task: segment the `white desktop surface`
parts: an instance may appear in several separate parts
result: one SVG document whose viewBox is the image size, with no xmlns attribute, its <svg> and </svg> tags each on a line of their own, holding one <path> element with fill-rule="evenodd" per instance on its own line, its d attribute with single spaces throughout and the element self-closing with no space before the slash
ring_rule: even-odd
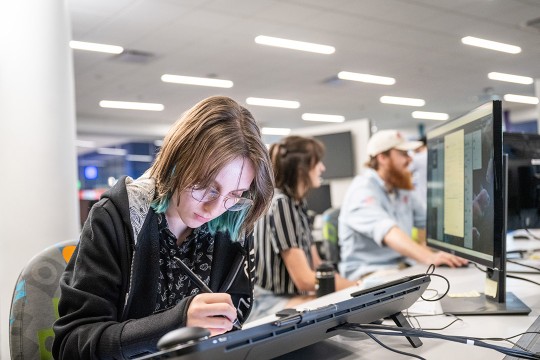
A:
<svg viewBox="0 0 540 360">
<path fill-rule="evenodd" d="M 428 330 L 432 328 L 441 328 L 450 323 L 454 318 L 445 315 L 423 316 L 417 318 L 423 329 L 447 335 L 453 335 L 477 337 L 491 337 L 504 338 L 516 335 L 527 330 L 540 314 L 540 286 L 522 280 L 507 278 L 507 291 L 513 292 L 533 311 L 528 315 L 501 315 L 459 316 L 462 320 L 443 330 Z M 393 359 L 400 360 L 412 358 L 386 349 L 358 332 L 350 337 L 337 335 L 325 341 L 280 357 L 282 359 L 308 358 L 313 359 Z M 376 336 L 384 344 L 395 349 L 421 356 L 426 359 L 503 359 L 505 355 L 494 350 L 438 339 L 421 338 L 423 345 L 418 348 L 413 348 L 404 337 Z M 447 277 L 451 284 L 450 293 L 483 292 L 485 278 L 485 274 L 472 265 L 467 268 L 452 269 L 448 268 L 437 268 L 435 273 Z M 343 290 L 309 302 L 299 307 L 313 308 L 334 302 L 348 297 L 358 287 Z M 418 265 L 384 277 L 388 281 L 405 276 L 426 272 L 427 266 Z M 540 249 L 540 241 L 522 240 L 508 242 L 508 249 Z M 441 293 L 446 290 L 446 283 L 441 279 L 434 276 L 428 289 L 435 288 Z M 516 274 L 540 283 L 540 275 Z M 504 342 L 489 342 L 498 345 L 511 348 L 511 344 Z M 419 326 L 414 320 L 410 320 L 414 328 Z M 540 268 L 540 259 L 535 265 Z M 262 322 L 270 321 L 267 316 Z M 512 339 L 516 343 L 519 337 Z M 390 325 L 394 324 L 384 321 Z"/>
</svg>

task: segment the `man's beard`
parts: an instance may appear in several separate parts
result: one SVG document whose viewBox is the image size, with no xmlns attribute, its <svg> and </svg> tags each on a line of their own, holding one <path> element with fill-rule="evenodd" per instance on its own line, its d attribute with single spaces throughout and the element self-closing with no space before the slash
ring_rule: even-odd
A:
<svg viewBox="0 0 540 360">
<path fill-rule="evenodd" d="M 393 161 L 390 161 L 390 165 L 388 171 L 387 182 L 395 188 L 400 189 L 409 190 L 413 190 L 414 188 L 412 181 L 412 175 L 408 169 L 400 169 L 395 165 Z"/>
</svg>

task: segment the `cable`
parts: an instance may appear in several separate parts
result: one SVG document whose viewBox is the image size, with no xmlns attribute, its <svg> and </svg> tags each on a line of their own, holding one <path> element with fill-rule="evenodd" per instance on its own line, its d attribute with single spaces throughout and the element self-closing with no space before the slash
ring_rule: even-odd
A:
<svg viewBox="0 0 540 360">
<path fill-rule="evenodd" d="M 428 332 L 423 330 L 404 328 L 382 325 L 368 325 L 348 324 L 348 323 L 341 326 L 346 329 L 366 333 L 370 333 L 376 335 L 399 336 L 431 338 L 441 339 L 487 348 L 500 352 L 504 354 L 521 358 L 536 360 L 540 359 L 540 355 L 527 351 L 519 350 L 486 343 L 479 338 L 459 336 L 451 336 Z"/>
<path fill-rule="evenodd" d="M 435 269 L 435 265 L 434 264 L 430 264 L 427 269 L 426 272 L 427 275 L 434 276 L 441 278 L 445 280 L 447 284 L 447 288 L 446 290 L 440 297 L 436 298 L 432 298 L 428 299 L 423 297 L 423 293 L 420 298 L 425 301 L 432 302 L 438 301 L 445 297 L 448 293 L 450 289 L 450 284 L 449 280 L 445 277 L 439 274 L 434 273 Z M 437 295 L 439 291 L 430 289 L 430 290 L 435 291 Z"/>
<path fill-rule="evenodd" d="M 509 272 L 506 272 L 506 277 L 520 280 L 532 283 L 540 286 L 540 283 L 534 281 L 526 278 L 520 277 L 513 275 L 509 274 Z M 475 263 L 473 263 L 474 266 L 481 271 L 485 273 L 486 273 L 486 270 L 481 268 Z"/>
<path fill-rule="evenodd" d="M 540 240 L 540 237 L 537 236 L 533 234 L 530 230 L 531 229 L 526 228 L 528 229 L 525 229 L 525 230 L 532 238 L 536 240 Z"/>
<path fill-rule="evenodd" d="M 536 267 L 526 264 L 521 263 L 517 261 L 507 259 L 507 262 L 519 265 L 525 267 L 530 268 L 536 270 L 536 272 L 532 272 L 530 273 L 535 274 L 540 273 L 540 268 Z"/>
<path fill-rule="evenodd" d="M 368 332 L 365 332 L 366 336 L 367 335 L 377 343 L 384 348 L 390 351 L 403 355 L 409 356 L 423 360 L 427 360 L 426 359 L 420 356 L 415 354 L 409 353 L 392 348 L 383 343 L 372 334 Z"/>
<path fill-rule="evenodd" d="M 512 278 L 528 282 L 535 284 L 540 286 L 540 283 L 534 281 L 529 279 L 520 277 L 513 275 L 507 274 L 506 277 L 508 278 Z"/>
<path fill-rule="evenodd" d="M 462 319 L 452 314 L 447 313 L 430 315 L 409 315 L 408 312 L 408 308 L 405 315 L 408 319 L 414 319 L 414 320 L 418 326 L 417 327 L 418 329 L 430 331 L 435 331 L 444 330 L 446 329 L 455 323 L 459 321 L 463 321 Z M 455 318 L 450 323 L 442 327 L 438 328 L 423 328 L 420 323 L 418 319 L 420 317 L 430 317 L 439 316 L 442 315 Z"/>
</svg>

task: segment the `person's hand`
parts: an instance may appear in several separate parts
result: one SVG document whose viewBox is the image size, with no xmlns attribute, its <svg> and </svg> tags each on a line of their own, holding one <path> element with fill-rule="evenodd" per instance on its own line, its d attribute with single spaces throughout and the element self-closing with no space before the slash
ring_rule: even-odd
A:
<svg viewBox="0 0 540 360">
<path fill-rule="evenodd" d="M 221 334 L 231 330 L 233 326 L 233 322 L 237 317 L 236 309 L 233 305 L 230 295 L 225 293 L 203 293 L 195 296 L 188 308 L 186 325 L 189 327 L 202 327 L 208 329 L 212 336 Z"/>
<path fill-rule="evenodd" d="M 440 251 L 438 252 L 434 252 L 431 260 L 431 264 L 433 264 L 437 266 L 444 265 L 448 266 L 452 268 L 464 266 L 468 264 L 467 260 L 445 252 Z"/>
</svg>

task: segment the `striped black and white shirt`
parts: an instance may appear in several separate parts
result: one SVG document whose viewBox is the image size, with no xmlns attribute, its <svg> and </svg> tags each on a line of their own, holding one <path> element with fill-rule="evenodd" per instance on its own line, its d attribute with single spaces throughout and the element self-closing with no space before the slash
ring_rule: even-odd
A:
<svg viewBox="0 0 540 360">
<path fill-rule="evenodd" d="M 303 250 L 310 266 L 313 267 L 313 263 L 310 249 L 314 243 L 309 225 L 306 202 L 298 202 L 284 194 L 279 189 L 275 189 L 270 209 L 256 224 L 254 233 L 255 243 L 257 285 L 278 295 L 294 295 L 303 293 L 296 288 L 286 268 L 280 253 L 285 250 L 292 248 L 299 248 Z"/>
</svg>

